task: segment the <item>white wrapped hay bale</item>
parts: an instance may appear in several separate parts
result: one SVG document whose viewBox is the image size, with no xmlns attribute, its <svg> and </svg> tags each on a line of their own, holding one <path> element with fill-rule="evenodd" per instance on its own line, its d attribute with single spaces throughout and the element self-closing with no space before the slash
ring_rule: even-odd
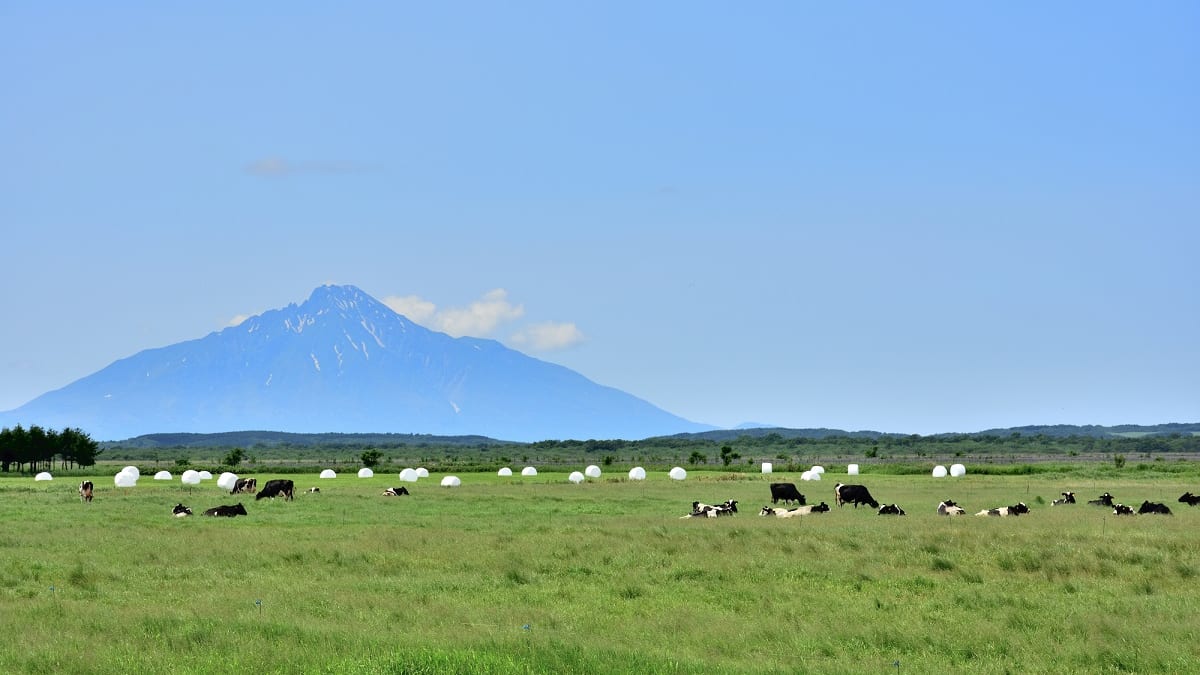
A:
<svg viewBox="0 0 1200 675">
<path fill-rule="evenodd" d="M 326 469 L 320 472 L 319 478 L 325 479 L 329 479 L 336 478 L 336 473 L 331 469 Z"/>
<path fill-rule="evenodd" d="M 823 466 L 813 465 L 810 470 L 816 474 L 820 475 L 825 473 L 825 469 Z"/>
<path fill-rule="evenodd" d="M 636 480 L 638 481 L 646 479 L 646 470 L 642 467 L 633 467 L 629 472 L 628 476 L 630 480 Z"/>
<path fill-rule="evenodd" d="M 932 475 L 933 477 L 938 478 L 946 477 L 948 472 L 945 466 L 941 465 L 938 465 L 933 468 Z"/>
<path fill-rule="evenodd" d="M 228 491 L 232 491 L 236 484 L 238 477 L 236 474 L 229 472 L 223 472 L 217 479 L 217 486 Z"/>
<path fill-rule="evenodd" d="M 406 482 L 417 482 L 419 477 L 416 470 L 411 468 L 405 468 L 400 472 L 399 477 L 400 480 Z"/>
<path fill-rule="evenodd" d="M 578 471 L 574 471 L 569 475 L 568 480 L 573 483 L 577 484 L 583 482 L 585 478 L 584 474 Z"/>
<path fill-rule="evenodd" d="M 457 476 L 449 475 L 444 477 L 441 481 L 441 486 L 446 487 L 457 487 L 461 485 L 461 481 Z"/>
<path fill-rule="evenodd" d="M 430 474 L 428 470 L 424 467 L 420 467 L 416 469 L 416 474 L 418 478 L 428 478 Z"/>
<path fill-rule="evenodd" d="M 537 469 L 531 466 L 527 466 L 522 469 L 521 474 L 523 476 L 537 476 Z"/>
<path fill-rule="evenodd" d="M 601 470 L 598 466 L 594 465 L 590 465 L 585 468 L 584 475 L 589 478 L 600 478 L 602 474 Z"/>
<path fill-rule="evenodd" d="M 154 480 L 172 480 L 172 476 L 170 472 L 165 470 L 157 472 L 154 476 Z"/>
<path fill-rule="evenodd" d="M 114 482 L 117 487 L 123 487 L 127 488 L 136 486 L 139 475 L 123 469 L 123 470 L 114 476 Z"/>
<path fill-rule="evenodd" d="M 769 474 L 773 473 L 773 464 L 769 462 L 762 463 L 761 474 Z"/>
<path fill-rule="evenodd" d="M 199 480 L 209 480 L 213 479 L 212 474 L 206 470 L 202 470 L 198 472 Z"/>
<path fill-rule="evenodd" d="M 372 469 L 364 467 L 365 468 L 360 469 L 357 474 L 359 478 L 373 478 L 374 474 Z"/>
<path fill-rule="evenodd" d="M 510 467 L 502 467 L 497 473 L 498 476 L 505 477 L 510 477 L 514 474 Z"/>
<path fill-rule="evenodd" d="M 140 478 L 140 472 L 138 468 L 134 466 L 126 466 L 120 471 L 133 475 L 135 479 Z"/>
<path fill-rule="evenodd" d="M 815 474 L 811 470 L 807 470 L 801 473 L 801 480 L 806 481 L 810 481 L 816 479 L 814 478 Z"/>
<path fill-rule="evenodd" d="M 671 469 L 669 473 L 669 477 L 674 480 L 681 481 L 686 479 L 687 473 L 683 468 L 678 466 Z"/>
<path fill-rule="evenodd" d="M 849 464 L 847 467 L 847 475 L 859 475 L 859 464 Z"/>
<path fill-rule="evenodd" d="M 966 470 L 964 464 L 953 464 L 950 468 L 950 475 L 953 477 L 961 477 L 966 474 Z"/>
<path fill-rule="evenodd" d="M 48 472 L 40 472 L 35 476 L 34 481 L 52 481 L 52 475 Z"/>
<path fill-rule="evenodd" d="M 186 470 L 181 477 L 181 483 L 193 485 L 199 484 L 202 478 L 202 474 L 194 470 Z"/>
</svg>

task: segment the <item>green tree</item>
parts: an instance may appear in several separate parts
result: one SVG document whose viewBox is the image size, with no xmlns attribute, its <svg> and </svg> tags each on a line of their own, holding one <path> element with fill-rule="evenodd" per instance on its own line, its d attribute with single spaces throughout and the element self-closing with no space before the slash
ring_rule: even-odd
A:
<svg viewBox="0 0 1200 675">
<path fill-rule="evenodd" d="M 720 456 L 725 466 L 729 466 L 732 462 L 732 461 L 741 457 L 740 453 L 734 452 L 731 446 L 726 445 L 721 447 L 720 452 Z"/>
<path fill-rule="evenodd" d="M 707 460 L 704 454 L 699 451 L 693 451 L 690 456 L 688 460 L 689 464 L 695 465 L 699 463 L 707 463 Z"/>
<path fill-rule="evenodd" d="M 362 452 L 360 458 L 362 463 L 365 467 L 372 468 L 379 464 L 383 457 L 383 455 L 380 451 L 373 449 Z"/>
<path fill-rule="evenodd" d="M 238 466 L 245 457 L 244 451 L 240 448 L 234 448 L 227 454 L 223 460 L 224 464 L 232 468 Z"/>
</svg>

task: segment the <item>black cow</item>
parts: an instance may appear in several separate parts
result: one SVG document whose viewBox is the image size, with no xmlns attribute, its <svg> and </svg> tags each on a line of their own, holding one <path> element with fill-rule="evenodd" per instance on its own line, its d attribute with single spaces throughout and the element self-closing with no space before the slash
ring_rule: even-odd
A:
<svg viewBox="0 0 1200 675">
<path fill-rule="evenodd" d="M 234 487 L 230 492 L 230 494 L 242 493 L 251 494 L 255 493 L 257 489 L 257 480 L 254 478 L 245 478 L 243 479 L 237 479 Z"/>
<path fill-rule="evenodd" d="M 853 503 L 855 508 L 861 503 L 868 504 L 873 508 L 879 508 L 879 504 L 870 494 L 867 488 L 862 485 L 847 485 L 839 483 L 835 487 L 835 502 L 839 507 L 847 503 Z"/>
<path fill-rule="evenodd" d="M 1179 502 L 1188 504 L 1190 506 L 1194 506 L 1200 503 L 1200 496 L 1194 495 L 1190 492 L 1187 492 L 1179 498 Z"/>
<path fill-rule="evenodd" d="M 79 487 L 79 493 L 81 497 L 81 502 L 92 502 L 94 486 L 91 481 L 82 481 Z"/>
<path fill-rule="evenodd" d="M 879 508 L 877 515 L 899 515 L 901 516 L 906 515 L 903 509 L 896 504 L 884 505 Z"/>
<path fill-rule="evenodd" d="M 1096 500 L 1087 501 L 1089 505 L 1093 505 L 1109 507 L 1114 507 L 1113 496 L 1107 492 L 1105 492 Z"/>
<path fill-rule="evenodd" d="M 800 505 L 806 505 L 806 499 L 804 495 L 799 492 L 795 484 L 791 483 L 771 483 L 770 487 L 773 504 L 782 500 L 785 505 L 793 501 Z"/>
<path fill-rule="evenodd" d="M 1153 514 L 1172 515 L 1170 509 L 1165 504 L 1159 503 L 1152 503 L 1145 500 L 1137 512 L 1140 514 Z"/>
<path fill-rule="evenodd" d="M 211 508 L 203 512 L 203 515 L 208 516 L 235 517 L 238 515 L 248 515 L 242 503 L 234 505 L 224 505 Z"/>
<path fill-rule="evenodd" d="M 264 498 L 273 498 L 280 495 L 284 496 L 286 500 L 290 501 L 294 499 L 294 482 L 289 479 L 274 479 L 268 481 L 264 486 L 262 490 L 256 494 L 256 500 L 260 500 Z"/>
<path fill-rule="evenodd" d="M 401 486 L 402 487 L 392 487 L 388 488 L 383 492 L 383 496 L 393 496 L 410 495 L 409 491 L 405 487 Z"/>
<path fill-rule="evenodd" d="M 1053 500 L 1051 505 L 1070 504 L 1075 504 L 1076 500 L 1073 492 L 1069 491 L 1066 492 L 1062 492 L 1063 498 L 1059 499 Z"/>
<path fill-rule="evenodd" d="M 1114 515 L 1136 515 L 1132 507 L 1122 504 L 1113 504 L 1113 511 Z"/>
<path fill-rule="evenodd" d="M 192 515 L 193 513 L 192 509 L 183 505 L 179 502 L 173 509 L 173 515 L 176 517 L 184 517 Z"/>
</svg>

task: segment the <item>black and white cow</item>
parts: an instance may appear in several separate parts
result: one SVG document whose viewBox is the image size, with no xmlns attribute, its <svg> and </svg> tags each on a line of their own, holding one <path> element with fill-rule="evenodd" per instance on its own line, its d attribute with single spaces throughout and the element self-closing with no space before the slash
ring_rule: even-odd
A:
<svg viewBox="0 0 1200 675">
<path fill-rule="evenodd" d="M 871 495 L 866 487 L 862 485 L 849 485 L 838 483 L 835 487 L 835 503 L 840 507 L 846 503 L 853 503 L 855 508 L 861 503 L 868 504 L 873 508 L 879 508 L 879 504 Z"/>
<path fill-rule="evenodd" d="M 1190 506 L 1196 506 L 1200 501 L 1200 496 L 1194 495 L 1190 492 L 1187 492 L 1179 498 L 1179 502 L 1188 504 Z"/>
<path fill-rule="evenodd" d="M 173 509 L 173 517 L 184 517 L 192 515 L 193 513 L 192 509 L 181 504 L 183 503 L 178 503 Z"/>
<path fill-rule="evenodd" d="M 78 490 L 81 498 L 81 502 L 86 502 L 90 503 L 93 499 L 93 494 L 94 486 L 92 482 L 84 480 L 80 485 Z"/>
<path fill-rule="evenodd" d="M 235 517 L 239 515 L 248 515 L 242 503 L 234 505 L 224 505 L 211 508 L 203 512 L 203 515 L 208 516 Z"/>
<path fill-rule="evenodd" d="M 899 515 L 901 516 L 906 515 L 903 509 L 896 504 L 892 504 L 879 507 L 877 515 Z"/>
<path fill-rule="evenodd" d="M 964 515 L 966 511 L 951 500 L 946 500 L 939 503 L 937 510 L 937 514 L 950 516 L 959 515 Z"/>
<path fill-rule="evenodd" d="M 242 493 L 251 494 L 255 493 L 257 489 L 257 482 L 256 478 L 240 478 L 236 480 L 234 487 L 230 492 L 230 494 Z"/>
<path fill-rule="evenodd" d="M 711 518 L 730 515 L 737 513 L 737 500 L 728 500 L 720 505 L 710 505 L 695 500 L 692 505 L 692 512 L 680 518 L 706 517 Z"/>
<path fill-rule="evenodd" d="M 1113 511 L 1114 515 L 1135 515 L 1135 512 L 1132 507 L 1122 504 L 1113 504 Z"/>
<path fill-rule="evenodd" d="M 1062 492 L 1063 497 L 1052 501 L 1051 505 L 1072 504 L 1076 503 L 1074 492 L 1069 491 L 1065 492 Z"/>
<path fill-rule="evenodd" d="M 311 494 L 319 494 L 320 492 L 320 488 L 318 487 L 311 487 L 307 492 Z"/>
<path fill-rule="evenodd" d="M 383 492 L 383 496 L 393 496 L 410 495 L 410 494 L 406 487 L 400 486 L 402 487 L 389 487 Z"/>
<path fill-rule="evenodd" d="M 1145 500 L 1138 510 L 1138 514 L 1153 514 L 1172 515 L 1171 511 L 1165 504 L 1159 503 L 1152 503 Z"/>
<path fill-rule="evenodd" d="M 799 505 L 806 505 L 806 499 L 804 495 L 799 492 L 795 484 L 791 483 L 771 483 L 770 486 L 772 501 L 773 504 L 783 501 L 785 505 L 794 501 Z"/>
<path fill-rule="evenodd" d="M 1087 504 L 1092 505 L 1110 507 L 1114 507 L 1113 496 L 1107 492 L 1106 492 L 1095 500 L 1089 500 Z"/>
<path fill-rule="evenodd" d="M 289 479 L 274 479 L 268 481 L 264 486 L 262 490 L 256 494 L 256 500 L 260 500 L 264 498 L 272 498 L 282 495 L 288 501 L 294 500 L 294 482 Z"/>
<path fill-rule="evenodd" d="M 1029 514 L 1029 509 L 1022 501 L 1016 505 L 983 510 L 975 514 L 977 516 L 998 516 L 1002 517 L 1013 516 L 1018 516 L 1022 514 Z"/>
<path fill-rule="evenodd" d="M 823 501 L 816 505 L 810 505 L 800 506 L 793 509 L 778 509 L 768 506 L 764 506 L 758 515 L 763 516 L 772 516 L 782 518 L 787 518 L 828 512 L 831 508 Z"/>
</svg>

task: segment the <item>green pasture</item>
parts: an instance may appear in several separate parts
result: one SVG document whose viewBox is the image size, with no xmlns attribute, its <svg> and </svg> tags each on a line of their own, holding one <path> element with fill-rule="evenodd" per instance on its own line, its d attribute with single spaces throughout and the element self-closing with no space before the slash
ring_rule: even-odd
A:
<svg viewBox="0 0 1200 675">
<path fill-rule="evenodd" d="M 95 477 L 95 502 L 81 505 L 74 478 L 35 483 L 30 477 L 0 478 L 0 615 L 8 632 L 0 647 L 0 673 L 204 673 L 586 673 L 1020 673 L 1189 672 L 1200 659 L 1200 512 L 1176 501 L 1184 491 L 1200 492 L 1200 478 L 1132 473 L 1114 479 L 1064 476 L 856 476 L 882 502 L 898 502 L 909 515 L 889 518 L 849 506 L 806 518 L 759 518 L 772 481 L 794 481 L 811 502 L 833 502 L 834 471 L 818 482 L 801 482 L 799 476 L 693 472 L 681 483 L 653 471 L 645 482 L 630 482 L 615 468 L 597 480 L 571 485 L 562 471 L 529 478 L 461 473 L 462 487 L 440 488 L 440 473 L 410 485 L 411 497 L 382 497 L 383 488 L 400 483 L 394 473 L 370 478 L 288 475 L 298 484 L 295 502 L 229 495 L 210 481 L 194 487 L 142 478 L 136 488 L 116 489 L 110 474 Z M 1134 507 L 1146 499 L 1167 503 L 1177 515 L 1124 517 L 1081 503 L 1107 490 Z M 1033 513 L 1018 518 L 938 517 L 934 507 L 952 497 L 970 512 L 1025 501 Z M 721 519 L 680 519 L 696 499 L 712 503 L 736 498 L 741 513 Z M 243 501 L 250 515 L 233 519 L 199 517 L 203 508 Z M 1062 490 L 1077 491 L 1081 504 L 1050 507 Z M 182 520 L 170 516 L 177 501 L 198 513 Z"/>
</svg>

